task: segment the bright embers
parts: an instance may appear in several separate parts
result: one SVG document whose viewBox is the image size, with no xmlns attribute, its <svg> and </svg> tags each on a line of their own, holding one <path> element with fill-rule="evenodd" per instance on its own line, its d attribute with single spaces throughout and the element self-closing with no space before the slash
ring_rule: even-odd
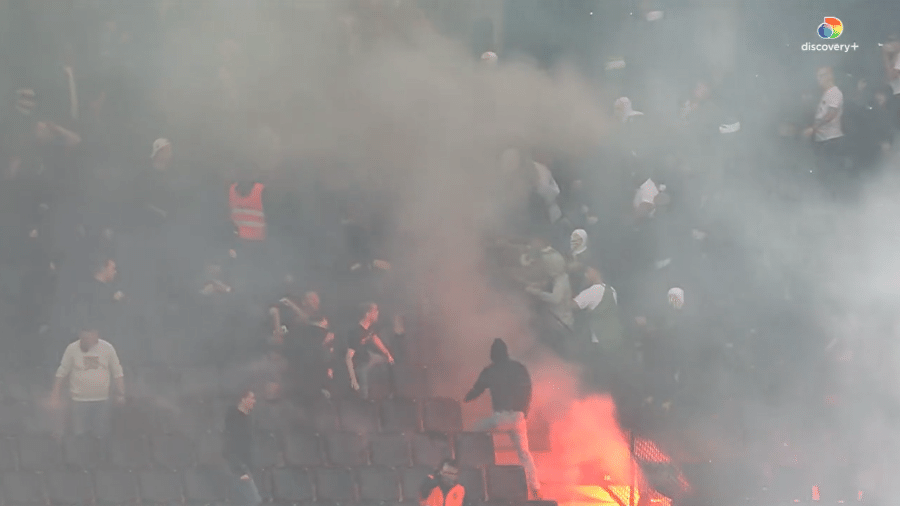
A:
<svg viewBox="0 0 900 506">
<path fill-rule="evenodd" d="M 239 194 L 237 190 L 238 183 L 234 183 L 230 188 L 229 199 L 232 221 L 235 225 L 237 234 L 241 239 L 259 241 L 266 240 L 266 223 L 262 200 L 262 196 L 265 186 L 260 183 L 255 183 L 250 193 L 245 196 Z"/>
</svg>

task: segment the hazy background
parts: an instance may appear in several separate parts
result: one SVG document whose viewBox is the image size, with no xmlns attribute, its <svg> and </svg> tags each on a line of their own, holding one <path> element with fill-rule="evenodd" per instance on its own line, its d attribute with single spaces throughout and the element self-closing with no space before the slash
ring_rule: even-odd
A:
<svg viewBox="0 0 900 506">
<path fill-rule="evenodd" d="M 393 264 L 393 295 L 405 302 L 427 300 L 428 335 L 421 337 L 437 395 L 460 398 L 486 364 L 491 340 L 501 336 L 531 368 L 536 385 L 536 410 L 545 418 L 564 420 L 571 401 L 582 396 L 571 367 L 539 349 L 527 325 L 525 296 L 497 289 L 485 271 L 483 239 L 504 233 L 504 216 L 524 203 L 506 199 L 497 160 L 509 145 L 535 146 L 602 179 L 615 169 L 609 162 L 612 100 L 623 94 L 661 125 L 673 124 L 678 104 L 699 78 L 710 82 L 723 115 L 740 119 L 743 128 L 732 144 L 716 141 L 682 168 L 697 176 L 687 186 L 708 188 L 708 215 L 699 220 L 730 255 L 728 262 L 707 261 L 686 289 L 688 302 L 735 322 L 724 328 L 713 321 L 691 343 L 698 350 L 715 350 L 689 364 L 719 386 L 715 407 L 666 421 L 682 445 L 698 449 L 711 438 L 720 443 L 706 454 L 742 453 L 750 460 L 771 458 L 745 449 L 789 444 L 828 469 L 834 447 L 856 447 L 859 461 L 850 465 L 861 475 L 887 451 L 866 433 L 893 437 L 896 394 L 894 373 L 897 295 L 895 156 L 864 188 L 858 200 L 837 205 L 811 189 L 806 179 L 811 161 L 807 146 L 777 139 L 777 125 L 813 114 L 800 94 L 816 95 L 815 66 L 834 63 L 846 100 L 859 75 L 880 72 L 877 45 L 898 9 L 891 2 L 630 2 L 591 3 L 516 1 L 503 3 L 503 34 L 477 48 L 472 22 L 447 3 L 424 2 L 426 16 L 400 6 L 388 17 L 348 17 L 345 2 L 312 0 L 289 2 L 203 1 L 180 7 L 169 2 L 83 2 L 67 13 L 53 10 L 52 1 L 0 2 L 6 21 L 3 46 L 26 43 L 29 50 L 7 51 L 0 83 L 7 91 L 26 85 L 41 88 L 42 63 L 54 61 L 61 45 L 93 32 L 109 30 L 112 18 L 134 36 L 100 65 L 123 89 L 111 134 L 120 158 L 104 171 L 110 194 L 120 191 L 146 159 L 153 138 L 170 137 L 186 174 L 195 179 L 257 174 L 311 196 L 300 220 L 322 229 L 319 241 L 303 247 L 301 280 L 320 287 L 332 283 L 314 267 L 338 242 L 336 227 L 342 211 L 355 200 L 388 231 L 380 248 Z M 799 44 L 816 41 L 815 28 L 824 15 L 841 17 L 846 27 L 839 43 L 859 42 L 860 50 L 845 55 L 802 53 Z M 217 246 L 190 233 L 208 223 L 200 215 L 171 235 L 170 255 L 209 256 Z M 648 136 L 641 140 L 659 155 L 688 156 L 677 136 Z M 624 80 L 603 71 L 603 63 L 616 55 L 643 68 Z M 613 432 L 610 408 L 595 398 L 593 430 Z M 481 66 L 475 56 L 490 48 L 501 54 L 498 68 Z M 640 20 L 641 9 L 664 10 L 666 18 L 652 27 Z M 390 25 L 393 35 L 370 44 L 364 34 Z M 287 244 L 277 253 L 289 263 L 299 251 Z M 466 418 L 487 413 L 487 403 L 481 400 Z M 826 404 L 826 393 L 843 399 L 835 407 Z M 348 36 L 347 23 L 362 37 Z"/>
</svg>

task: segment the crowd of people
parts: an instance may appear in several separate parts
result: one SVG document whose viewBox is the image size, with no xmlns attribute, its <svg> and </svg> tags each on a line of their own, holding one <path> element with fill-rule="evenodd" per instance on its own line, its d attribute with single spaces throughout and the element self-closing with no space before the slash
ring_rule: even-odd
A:
<svg viewBox="0 0 900 506">
<path fill-rule="evenodd" d="M 251 370 L 253 382 L 298 398 L 389 395 L 400 389 L 393 365 L 429 365 L 427 323 L 418 300 L 401 288 L 403 267 L 386 242 L 399 237 L 385 210 L 367 198 L 370 181 L 353 187 L 328 180 L 326 169 L 309 178 L 282 154 L 277 121 L 252 120 L 264 139 L 251 157 L 241 157 L 202 134 L 211 124 L 246 121 L 247 111 L 235 108 L 243 86 L 261 76 L 242 74 L 249 50 L 238 37 L 223 36 L 212 50 L 194 56 L 205 91 L 208 117 L 186 121 L 178 109 L 188 106 L 162 79 L 169 50 L 164 37 L 180 18 L 204 15 L 205 9 L 161 1 L 158 9 L 126 11 L 140 22 L 86 5 L 67 12 L 86 23 L 53 33 L 54 44 L 4 48 L 12 77 L 2 115 L 0 214 L 0 321 L 7 328 L 4 353 L 16 357 L 16 373 L 59 364 L 50 405 L 61 406 L 65 380 L 71 378 L 71 431 L 106 435 L 111 402 L 130 396 L 129 364 L 176 362 Z M 814 73 L 820 89 L 784 109 L 776 122 L 758 122 L 722 74 L 694 76 L 686 94 L 671 110 L 641 107 L 655 93 L 645 68 L 655 68 L 653 59 L 608 65 L 603 84 L 609 132 L 587 155 L 527 141 L 498 143 L 494 168 L 508 206 L 503 237 L 489 236 L 483 245 L 491 287 L 532 304 L 530 330 L 556 355 L 580 366 L 586 391 L 612 391 L 624 425 L 643 431 L 704 415 L 724 417 L 749 380 L 771 386 L 785 379 L 784 362 L 793 360 L 779 340 L 795 331 L 807 314 L 797 294 L 805 290 L 801 276 L 759 276 L 769 259 L 755 257 L 729 219 L 751 186 L 769 199 L 764 206 L 794 209 L 823 194 L 831 202 L 852 202 L 865 180 L 878 172 L 893 151 L 895 130 L 900 123 L 900 42 L 894 35 L 882 45 L 883 67 L 843 83 L 844 74 L 825 64 Z M 378 45 L 416 44 L 413 31 L 439 25 L 410 3 L 354 2 L 333 24 L 345 30 L 339 50 L 358 60 Z M 531 393 L 507 385 L 519 372 L 501 344 L 490 348 L 495 365 L 485 370 L 466 400 L 492 387 L 496 413 L 482 427 L 511 430 L 534 492 L 540 488 L 523 426 Z M 825 347 L 813 339 L 814 361 L 839 362 L 853 343 Z M 652 2 L 641 2 L 640 22 L 648 31 L 667 20 Z M 502 51 L 486 51 L 470 63 L 491 72 L 506 64 Z M 37 26 L 35 11 L 7 7 L 10 15 Z M 375 385 L 379 370 L 389 371 L 385 385 Z M 452 475 L 455 463 L 444 462 L 440 472 Z M 812 156 L 797 155 L 812 145 Z"/>
</svg>

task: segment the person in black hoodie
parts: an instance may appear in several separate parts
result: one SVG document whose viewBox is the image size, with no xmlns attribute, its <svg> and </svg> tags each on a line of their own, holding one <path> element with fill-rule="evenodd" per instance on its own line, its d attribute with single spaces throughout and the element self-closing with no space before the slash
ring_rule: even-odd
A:
<svg viewBox="0 0 900 506">
<path fill-rule="evenodd" d="M 530 490 L 535 498 L 540 499 L 540 484 L 537 478 L 535 464 L 529 448 L 526 420 L 532 398 L 532 386 L 529 372 L 523 364 L 509 358 L 507 344 L 500 338 L 493 340 L 490 353 L 492 363 L 481 372 L 475 384 L 465 397 L 464 402 L 470 402 L 476 399 L 489 389 L 491 393 L 493 415 L 476 424 L 474 431 L 499 431 L 506 432 L 516 447 L 519 458 L 527 476 Z"/>
<path fill-rule="evenodd" d="M 260 494 L 251 474 L 252 435 L 250 414 L 256 402 L 255 392 L 248 390 L 242 394 L 238 403 L 227 410 L 225 422 L 224 443 L 224 457 L 236 479 L 234 486 L 236 496 L 241 499 L 240 506 L 258 506 L 262 501 Z"/>
</svg>

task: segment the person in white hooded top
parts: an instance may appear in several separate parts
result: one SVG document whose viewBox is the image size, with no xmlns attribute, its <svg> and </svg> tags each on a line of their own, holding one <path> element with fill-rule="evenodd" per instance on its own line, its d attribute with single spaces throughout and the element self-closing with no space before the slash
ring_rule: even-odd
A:
<svg viewBox="0 0 900 506">
<path fill-rule="evenodd" d="M 574 324 L 573 309 L 571 305 L 572 291 L 565 260 L 562 255 L 557 252 L 544 241 L 545 246 L 541 251 L 541 258 L 547 272 L 552 279 L 551 288 L 549 292 L 537 286 L 527 286 L 526 292 L 545 303 L 552 320 L 544 320 L 548 325 L 545 337 L 555 346 L 562 346 L 562 342 L 572 331 Z"/>
<path fill-rule="evenodd" d="M 631 101 L 628 97 L 619 97 L 614 103 L 614 110 L 617 118 L 623 123 L 630 123 L 636 118 L 643 116 L 644 112 L 634 111 Z"/>
<path fill-rule="evenodd" d="M 588 247 L 589 241 L 587 232 L 582 229 L 576 229 L 571 233 L 570 240 L 570 252 L 567 264 L 567 272 L 571 275 L 577 272 L 588 264 L 591 256 Z"/>
</svg>

